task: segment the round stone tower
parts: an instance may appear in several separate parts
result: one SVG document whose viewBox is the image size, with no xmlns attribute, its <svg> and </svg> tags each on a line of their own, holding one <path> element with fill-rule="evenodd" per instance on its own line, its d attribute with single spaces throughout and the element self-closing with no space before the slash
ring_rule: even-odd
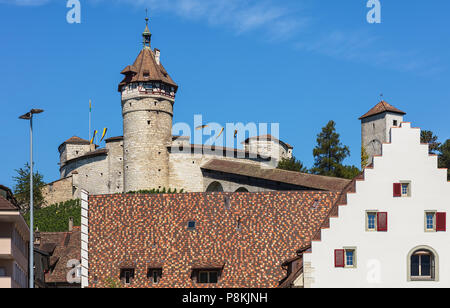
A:
<svg viewBox="0 0 450 308">
<path fill-rule="evenodd" d="M 119 85 L 119 91 L 122 96 L 123 130 L 124 136 L 123 150 L 124 154 L 124 192 L 152 189 L 161 189 L 169 187 L 169 154 L 168 149 L 172 141 L 173 108 L 178 87 L 165 70 L 160 61 L 160 51 L 156 49 L 152 51 L 151 46 L 151 34 L 148 27 L 148 18 L 146 18 L 146 26 L 143 36 L 143 48 L 132 66 L 128 66 L 120 73 L 125 75 L 124 79 Z"/>
</svg>

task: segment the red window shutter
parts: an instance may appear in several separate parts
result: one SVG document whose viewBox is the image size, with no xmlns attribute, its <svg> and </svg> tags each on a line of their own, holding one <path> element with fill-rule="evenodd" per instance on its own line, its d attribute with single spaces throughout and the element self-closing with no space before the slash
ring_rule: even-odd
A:
<svg viewBox="0 0 450 308">
<path fill-rule="evenodd" d="M 402 193 L 402 187 L 401 183 L 394 183 L 393 188 L 394 186 L 393 192 L 393 196 L 396 197 L 400 197 L 402 196 L 401 191 Z"/>
<path fill-rule="evenodd" d="M 335 266 L 336 268 L 345 267 L 345 250 L 335 250 Z"/>
<path fill-rule="evenodd" d="M 387 232 L 388 230 L 388 213 L 384 212 L 381 212 L 377 214 L 377 231 L 382 232 Z"/>
<path fill-rule="evenodd" d="M 436 231 L 441 232 L 445 232 L 446 230 L 446 213 L 437 213 L 436 216 Z"/>
</svg>

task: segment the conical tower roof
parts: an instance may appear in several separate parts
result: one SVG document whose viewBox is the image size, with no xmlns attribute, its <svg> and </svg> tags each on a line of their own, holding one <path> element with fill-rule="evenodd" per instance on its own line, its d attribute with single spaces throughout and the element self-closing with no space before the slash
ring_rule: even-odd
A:
<svg viewBox="0 0 450 308">
<path fill-rule="evenodd" d="M 386 112 L 390 112 L 399 114 L 404 115 L 406 115 L 406 113 L 398 109 L 386 102 L 385 101 L 381 101 L 368 112 L 358 119 L 360 120 Z"/>
<path fill-rule="evenodd" d="M 161 63 L 156 61 L 155 53 L 160 51 L 155 50 L 155 52 L 152 51 L 150 45 L 151 34 L 148 27 L 148 20 L 146 17 L 146 27 L 143 34 L 144 40 L 144 46 L 133 64 L 128 66 L 120 73 L 126 76 L 119 85 L 119 93 L 121 90 L 122 86 L 132 83 L 139 82 L 161 82 L 174 87 L 176 93 L 178 86 L 169 75 Z"/>
</svg>

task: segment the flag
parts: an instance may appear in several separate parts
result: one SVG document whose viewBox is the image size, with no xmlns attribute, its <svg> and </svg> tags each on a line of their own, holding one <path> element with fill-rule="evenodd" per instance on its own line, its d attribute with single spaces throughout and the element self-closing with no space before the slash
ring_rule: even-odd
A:
<svg viewBox="0 0 450 308">
<path fill-rule="evenodd" d="M 92 110 L 92 103 L 90 99 L 89 101 L 89 112 L 93 111 Z"/>
<path fill-rule="evenodd" d="M 106 135 L 108 130 L 109 129 L 105 128 L 104 127 L 103 132 L 100 142 L 102 142 Z"/>
<path fill-rule="evenodd" d="M 90 140 L 90 144 L 93 144 L 94 140 L 94 138 L 97 136 L 95 135 L 99 132 L 96 130 L 94 130 L 94 133 L 92 139 Z"/>
<path fill-rule="evenodd" d="M 199 130 L 209 127 L 208 126 L 210 125 L 201 125 L 203 126 L 199 126 L 194 129 Z"/>
<path fill-rule="evenodd" d="M 216 140 L 221 136 L 224 130 L 224 128 L 222 128 L 219 134 L 216 138 Z"/>
</svg>

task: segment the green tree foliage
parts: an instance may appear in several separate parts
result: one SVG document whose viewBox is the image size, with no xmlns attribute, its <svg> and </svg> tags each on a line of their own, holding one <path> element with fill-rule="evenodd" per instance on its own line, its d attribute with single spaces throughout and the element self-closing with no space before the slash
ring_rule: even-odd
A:
<svg viewBox="0 0 450 308">
<path fill-rule="evenodd" d="M 23 212 L 29 211 L 30 199 L 30 167 L 28 163 L 22 168 L 15 170 L 17 175 L 13 177 L 15 183 L 14 190 L 15 197 L 17 200 Z M 44 204 L 44 200 L 41 189 L 45 184 L 43 180 L 43 176 L 37 171 L 33 173 L 33 194 L 34 208 L 38 209 Z"/>
<path fill-rule="evenodd" d="M 336 125 L 334 121 L 330 121 L 322 130 L 322 131 L 317 138 L 317 145 L 313 152 L 315 160 L 314 166 L 311 170 L 313 174 L 336 177 L 347 177 L 354 171 L 353 167 L 344 167 L 342 163 L 350 154 L 349 147 L 344 145 L 340 142 L 340 136 L 336 131 Z"/>
<path fill-rule="evenodd" d="M 429 145 L 429 150 L 430 154 L 436 154 L 437 151 L 439 151 L 439 149 L 441 145 L 442 144 L 438 142 L 438 137 L 433 134 L 433 132 L 424 130 L 422 131 L 421 132 L 421 143 L 428 143 Z"/>
<path fill-rule="evenodd" d="M 448 178 L 450 181 L 450 139 L 440 146 L 439 151 L 440 151 L 439 158 L 439 167 L 442 168 L 447 168 L 448 170 Z"/>
<path fill-rule="evenodd" d="M 363 146 L 362 145 L 361 152 L 361 169 L 367 168 L 369 160 L 369 156 L 367 152 L 365 147 Z"/>
<path fill-rule="evenodd" d="M 280 160 L 277 168 L 279 169 L 298 172 L 304 173 L 308 173 L 308 169 L 304 166 L 302 162 L 298 160 L 294 157 L 290 158 L 284 158 L 281 160 Z"/>
<path fill-rule="evenodd" d="M 361 173 L 361 171 L 355 166 L 341 166 L 338 170 L 337 177 L 349 179 L 353 179 Z"/>
<path fill-rule="evenodd" d="M 68 230 L 69 219 L 72 217 L 74 220 L 74 226 L 81 226 L 81 200 L 71 200 L 66 202 L 52 205 L 44 208 L 38 209 L 34 212 L 34 222 L 35 228 L 38 228 L 42 232 L 67 232 Z M 23 216 L 29 225 L 29 213 L 27 213 Z"/>
</svg>

